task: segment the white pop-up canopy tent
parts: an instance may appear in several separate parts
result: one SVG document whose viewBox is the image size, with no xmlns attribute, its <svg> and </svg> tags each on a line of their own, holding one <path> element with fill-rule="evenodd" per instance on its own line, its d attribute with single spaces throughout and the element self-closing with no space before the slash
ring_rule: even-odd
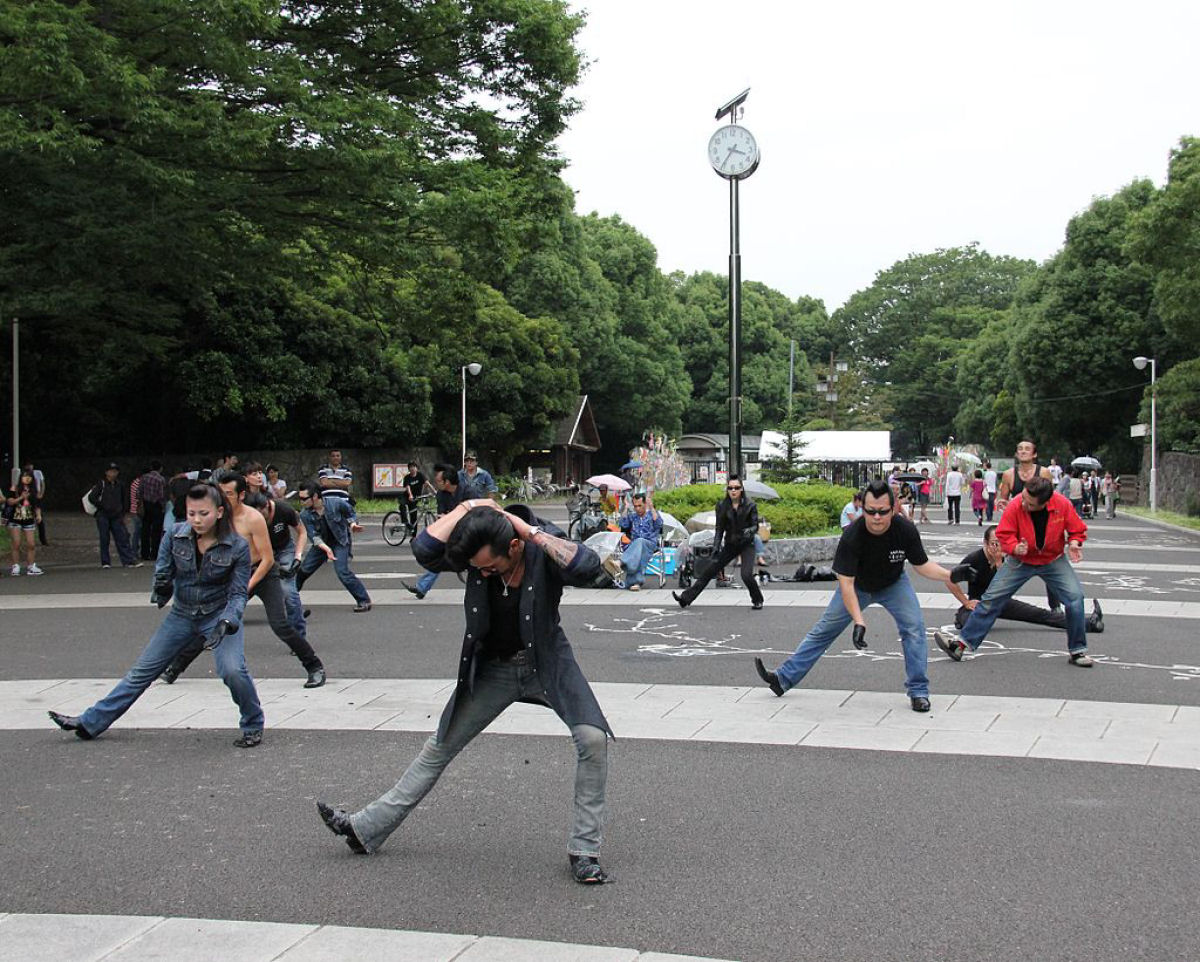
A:
<svg viewBox="0 0 1200 962">
<path fill-rule="evenodd" d="M 882 473 L 882 464 L 891 460 L 890 431 L 804 431 L 796 433 L 802 446 L 797 458 L 802 464 L 818 466 L 819 474 L 823 479 L 853 487 L 860 485 L 864 477 Z M 786 439 L 784 434 L 772 431 L 763 431 L 760 443 L 760 461 L 786 458 Z"/>
</svg>

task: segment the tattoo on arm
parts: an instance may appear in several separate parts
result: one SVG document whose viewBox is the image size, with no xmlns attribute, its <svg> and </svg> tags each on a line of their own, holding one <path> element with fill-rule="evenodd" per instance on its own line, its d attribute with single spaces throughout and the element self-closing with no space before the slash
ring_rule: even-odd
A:
<svg viewBox="0 0 1200 962">
<path fill-rule="evenodd" d="M 575 558 L 580 548 L 580 543 L 552 536 L 543 531 L 535 537 L 535 543 L 545 551 L 555 563 L 564 568 L 568 566 Z"/>
</svg>

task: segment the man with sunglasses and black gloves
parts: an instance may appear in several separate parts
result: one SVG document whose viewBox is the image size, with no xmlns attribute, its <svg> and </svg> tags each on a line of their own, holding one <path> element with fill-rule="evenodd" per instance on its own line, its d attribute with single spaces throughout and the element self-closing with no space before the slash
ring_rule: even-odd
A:
<svg viewBox="0 0 1200 962">
<path fill-rule="evenodd" d="M 754 500 L 745 495 L 743 481 L 735 474 L 729 477 L 726 486 L 726 497 L 716 504 L 716 519 L 712 561 L 708 562 L 703 575 L 698 574 L 694 583 L 682 592 L 672 592 L 672 596 L 682 608 L 688 607 L 722 568 L 736 558 L 740 558 L 742 579 L 750 594 L 753 610 L 760 610 L 763 606 L 763 595 L 757 581 L 754 568 L 756 554 L 754 540 L 758 532 L 759 522 L 757 507 Z"/>
<path fill-rule="evenodd" d="M 564 585 L 589 586 L 601 569 L 598 557 L 589 547 L 554 535 L 513 512 L 504 512 L 489 498 L 465 500 L 419 533 L 412 546 L 414 558 L 428 570 L 468 570 L 464 601 L 466 621 L 456 686 L 436 728 L 395 786 L 359 811 L 351 814 L 318 801 L 318 812 L 328 828 L 360 855 L 377 851 L 424 798 L 456 755 L 510 705 L 518 700 L 551 708 L 569 728 L 577 755 L 572 826 L 568 841 L 569 867 L 575 882 L 592 885 L 610 881 L 599 862 L 607 772 L 607 738 L 612 733 L 592 690 L 579 667 L 560 623 L 559 606 Z"/>
<path fill-rule="evenodd" d="M 917 598 L 904 569 L 907 560 L 921 576 L 944 583 L 963 605 L 968 599 L 955 582 L 970 579 L 969 566 L 960 566 L 950 571 L 929 560 L 914 522 L 894 513 L 895 494 L 885 480 L 874 480 L 864 489 L 863 515 L 842 533 L 832 566 L 839 584 L 819 621 L 809 631 L 794 654 L 774 671 L 768 671 L 759 657 L 754 660 L 757 673 L 778 697 L 799 683 L 850 622 L 854 623 L 852 639 L 856 649 L 868 648 L 863 610 L 871 604 L 881 604 L 892 616 L 900 633 L 906 669 L 906 688 L 913 712 L 928 712 L 931 707 L 926 669 L 928 650 L 924 621 Z"/>
</svg>

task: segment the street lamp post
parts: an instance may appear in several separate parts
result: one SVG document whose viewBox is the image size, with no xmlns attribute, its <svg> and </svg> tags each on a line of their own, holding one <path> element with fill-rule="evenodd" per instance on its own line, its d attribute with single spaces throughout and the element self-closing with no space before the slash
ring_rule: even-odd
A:
<svg viewBox="0 0 1200 962">
<path fill-rule="evenodd" d="M 1157 508 L 1157 477 L 1156 454 L 1157 449 L 1156 436 L 1156 359 L 1143 356 L 1138 356 L 1133 359 L 1133 365 L 1140 371 L 1145 369 L 1149 364 L 1151 372 L 1151 464 L 1149 484 L 1149 506 L 1151 511 L 1155 512 Z"/>
<path fill-rule="evenodd" d="M 482 369 L 482 364 L 475 362 L 461 367 L 462 399 L 462 424 L 460 464 L 464 461 L 467 449 L 466 432 L 467 421 L 466 416 L 466 377 L 468 372 L 473 376 L 478 376 Z"/>
</svg>

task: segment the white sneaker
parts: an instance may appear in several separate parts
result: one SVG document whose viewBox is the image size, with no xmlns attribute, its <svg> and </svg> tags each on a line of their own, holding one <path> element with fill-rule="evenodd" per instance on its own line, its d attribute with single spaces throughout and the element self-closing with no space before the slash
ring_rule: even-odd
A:
<svg viewBox="0 0 1200 962">
<path fill-rule="evenodd" d="M 35 564 L 28 565 L 26 572 L 26 576 L 38 576 L 44 574 L 43 570 Z"/>
<path fill-rule="evenodd" d="M 20 576 L 21 572 L 20 565 L 18 564 L 13 564 L 10 571 L 10 574 L 15 577 Z"/>
</svg>

